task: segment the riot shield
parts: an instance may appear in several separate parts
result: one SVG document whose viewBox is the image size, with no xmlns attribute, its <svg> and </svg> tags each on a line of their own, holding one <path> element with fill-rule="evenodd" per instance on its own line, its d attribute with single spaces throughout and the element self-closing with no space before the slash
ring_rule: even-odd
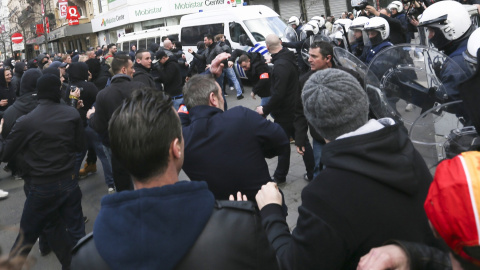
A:
<svg viewBox="0 0 480 270">
<path fill-rule="evenodd" d="M 444 145 L 439 148 L 439 137 L 448 137 L 453 130 L 463 127 L 468 124 L 468 119 L 461 103 L 453 93 L 458 90 L 451 88 L 457 83 L 466 79 L 467 75 L 452 59 L 438 51 L 429 47 L 404 44 L 406 45 L 395 46 L 385 49 L 375 56 L 368 67 L 365 82 L 367 93 L 377 93 L 380 106 L 373 106 L 372 110 L 378 118 L 390 117 L 404 125 L 409 132 L 409 136 L 417 149 L 422 155 L 429 166 L 433 168 L 438 162 L 440 158 L 446 157 Z"/>
<path fill-rule="evenodd" d="M 367 65 L 360 60 L 351 53 L 345 49 L 340 47 L 334 47 L 333 51 L 334 53 L 334 59 L 336 62 L 336 64 L 355 71 L 360 74 L 360 75 L 364 79 L 368 68 Z"/>
<path fill-rule="evenodd" d="M 416 119 L 410 128 L 409 132 L 409 136 L 415 147 L 418 150 L 433 173 L 436 165 L 442 160 L 448 158 L 452 158 L 462 152 L 476 150 L 480 149 L 480 137 L 473 126 L 469 125 L 468 122 L 456 113 L 457 108 L 463 108 L 463 102 L 459 100 L 442 104 L 434 107 L 424 112 Z"/>
<path fill-rule="evenodd" d="M 298 37 L 296 32 L 291 26 L 287 26 L 284 31 L 284 38 L 285 38 L 287 42 L 294 42 L 298 41 Z"/>
</svg>

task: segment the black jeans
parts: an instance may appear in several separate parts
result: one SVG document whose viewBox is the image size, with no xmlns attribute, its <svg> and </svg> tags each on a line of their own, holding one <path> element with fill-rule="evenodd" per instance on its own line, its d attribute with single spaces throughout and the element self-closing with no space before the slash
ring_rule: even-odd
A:
<svg viewBox="0 0 480 270">
<path fill-rule="evenodd" d="M 285 180 L 289 170 L 290 162 L 290 148 L 288 148 L 288 151 L 286 151 L 282 154 L 278 156 L 278 160 L 277 167 L 274 173 L 274 178 L 280 181 Z M 313 155 L 313 151 L 311 145 L 307 140 L 305 147 L 305 152 L 302 157 L 306 168 L 307 175 L 311 180 L 313 177 L 313 172 L 315 165 L 315 163 Z M 294 127 L 293 122 L 287 122 L 279 121 L 275 118 L 275 123 L 279 124 L 285 132 L 288 138 L 293 138 L 294 140 L 295 131 Z"/>
<path fill-rule="evenodd" d="M 25 203 L 20 223 L 20 232 L 11 251 L 11 256 L 19 254 L 27 256 L 31 249 L 44 229 L 47 229 L 46 237 L 50 247 L 54 252 L 61 263 L 63 269 L 69 269 L 71 260 L 71 256 L 70 252 L 73 247 L 85 234 L 85 228 L 81 203 L 82 194 L 76 180 L 72 180 L 71 176 L 66 179 L 46 184 L 31 184 L 27 187 L 28 193 Z M 28 176 L 26 181 L 29 182 Z"/>
</svg>

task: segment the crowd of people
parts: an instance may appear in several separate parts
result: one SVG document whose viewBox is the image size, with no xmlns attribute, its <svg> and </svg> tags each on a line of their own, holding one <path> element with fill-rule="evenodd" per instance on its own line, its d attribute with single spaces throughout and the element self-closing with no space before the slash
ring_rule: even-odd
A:
<svg viewBox="0 0 480 270">
<path fill-rule="evenodd" d="M 409 138 L 403 123 L 391 118 L 381 118 L 372 114 L 362 75 L 334 61 L 334 48 L 349 40 L 347 48 L 367 65 L 383 49 L 414 40 L 414 31 L 425 31 L 432 46 L 446 54 L 470 76 L 468 81 L 454 80 L 448 92 L 452 101 L 469 96 L 471 124 L 477 127 L 480 71 L 480 34 L 463 5 L 455 1 L 432 3 L 396 1 L 379 11 L 365 2 L 353 0 L 351 5 L 359 11 L 343 14 L 341 19 L 317 17 L 303 25 L 297 17 L 290 18 L 289 23 L 298 35 L 308 38 L 331 32 L 333 40 L 313 39 L 308 44 L 308 64 L 287 47 L 298 49 L 298 42 L 283 42 L 275 33 L 265 37 L 266 47 L 271 56 L 267 61 L 261 53 L 232 49 L 224 35 L 208 33 L 197 44 L 197 51 L 189 50 L 194 59 L 188 64 L 180 42 L 167 39 L 139 51 L 133 44 L 128 52 L 117 51 L 116 44 L 63 54 L 42 54 L 26 62 L 7 58 L 0 69 L 0 156 L 6 170 L 18 179 L 23 179 L 26 198 L 20 222 L 20 230 L 8 256 L 0 260 L 0 269 L 20 269 L 38 238 L 42 255 L 53 251 L 64 269 L 455 269 L 480 269 L 480 221 L 478 216 L 480 179 L 480 151 L 464 152 L 439 164 L 434 177 Z M 292 140 L 305 165 L 304 179 L 310 183 L 302 191 L 296 226 L 291 232 L 286 220 L 288 212 L 282 190 L 290 169 L 290 145 Z M 102 165 L 107 194 L 103 199 L 92 232 L 86 235 L 79 178 L 97 170 L 97 157 Z M 236 62 L 243 69 L 252 86 L 251 98 L 261 97 L 260 105 L 254 110 L 239 106 L 228 109 L 225 97 L 229 88 L 236 92 L 237 101 L 244 98 L 243 86 L 233 67 Z M 275 173 L 270 175 L 266 159 L 278 157 Z M 184 170 L 191 181 L 179 181 L 179 171 Z M 344 28 L 343 38 L 336 40 L 336 31 Z M 0 189 L 0 198 L 7 198 L 8 192 Z"/>
</svg>

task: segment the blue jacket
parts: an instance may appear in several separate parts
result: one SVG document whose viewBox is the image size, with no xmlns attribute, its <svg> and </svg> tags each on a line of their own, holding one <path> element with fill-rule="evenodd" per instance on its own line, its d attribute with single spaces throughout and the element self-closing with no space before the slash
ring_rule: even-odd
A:
<svg viewBox="0 0 480 270">
<path fill-rule="evenodd" d="M 457 87 L 459 83 L 469 78 L 472 74 L 464 60 L 463 53 L 467 47 L 468 39 L 466 39 L 458 45 L 457 49 L 448 55 L 453 61 L 457 65 L 449 65 L 448 61 L 444 64 L 439 74 L 440 79 L 447 92 L 449 100 L 457 100 L 460 98 L 459 91 Z M 460 67 L 460 70 L 457 68 Z"/>
<path fill-rule="evenodd" d="M 180 113 L 183 127 L 183 133 L 185 144 L 185 156 L 183 169 L 191 180 L 206 181 L 216 199 L 228 199 L 229 194 L 236 194 L 237 190 L 247 195 L 248 200 L 254 200 L 256 194 L 263 184 L 271 181 L 267 163 L 264 158 L 271 158 L 278 155 L 289 148 L 289 141 L 283 129 L 278 125 L 267 120 L 252 110 L 239 106 L 226 111 L 213 107 L 202 105 L 190 109 L 189 114 Z"/>
<path fill-rule="evenodd" d="M 387 41 L 383 41 L 383 42 L 370 49 L 369 50 L 366 56 L 365 64 L 366 62 L 367 66 L 379 52 L 385 48 L 393 46 L 393 45 L 391 42 Z"/>
<path fill-rule="evenodd" d="M 187 253 L 201 233 L 213 210 L 214 198 L 203 183 L 179 182 L 175 184 L 157 188 L 142 189 L 134 191 L 126 191 L 104 197 L 101 202 L 102 206 L 94 225 L 95 244 L 101 256 L 112 269 L 173 269 Z"/>
</svg>

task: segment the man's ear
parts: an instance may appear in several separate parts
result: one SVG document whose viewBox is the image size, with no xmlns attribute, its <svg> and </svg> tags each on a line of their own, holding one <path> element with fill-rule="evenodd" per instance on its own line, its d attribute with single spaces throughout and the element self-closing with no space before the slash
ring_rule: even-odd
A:
<svg viewBox="0 0 480 270">
<path fill-rule="evenodd" d="M 209 105 L 213 107 L 217 107 L 218 105 L 218 99 L 215 93 L 213 92 L 212 91 L 209 95 Z"/>
<path fill-rule="evenodd" d="M 174 138 L 176 139 L 171 143 L 170 150 L 171 151 L 174 158 L 179 159 L 182 157 L 182 149 L 181 142 L 178 138 Z"/>
</svg>

